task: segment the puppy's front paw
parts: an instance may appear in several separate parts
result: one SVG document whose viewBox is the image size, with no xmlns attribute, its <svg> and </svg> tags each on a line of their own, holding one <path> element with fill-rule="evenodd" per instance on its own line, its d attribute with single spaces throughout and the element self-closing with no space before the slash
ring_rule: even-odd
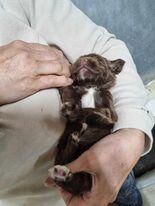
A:
<svg viewBox="0 0 155 206">
<path fill-rule="evenodd" d="M 60 182 L 64 182 L 69 181 L 72 177 L 73 176 L 69 169 L 65 166 L 57 165 L 52 168 L 48 170 L 49 174 L 49 178 L 50 176 L 56 183 Z"/>
<path fill-rule="evenodd" d="M 61 111 L 62 115 L 66 116 L 70 115 L 73 110 L 74 110 L 75 106 L 73 103 L 69 102 L 66 102 L 62 104 Z"/>
<path fill-rule="evenodd" d="M 77 114 L 80 109 L 78 105 L 71 102 L 66 102 L 62 104 L 61 111 L 62 115 L 66 118 L 71 121 L 75 121 L 77 116 Z"/>
</svg>

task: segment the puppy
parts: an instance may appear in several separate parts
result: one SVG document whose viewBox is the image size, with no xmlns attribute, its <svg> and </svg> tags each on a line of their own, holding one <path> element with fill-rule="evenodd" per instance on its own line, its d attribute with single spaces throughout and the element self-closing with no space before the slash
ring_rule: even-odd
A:
<svg viewBox="0 0 155 206">
<path fill-rule="evenodd" d="M 114 108 L 112 96 L 110 90 L 115 84 L 116 79 L 116 75 L 120 73 L 122 69 L 125 62 L 123 60 L 119 59 L 112 61 L 110 61 L 103 57 L 99 55 L 95 54 L 89 54 L 80 57 L 71 67 L 71 77 L 73 80 L 73 84 L 67 87 L 58 89 L 61 95 L 62 105 L 61 113 L 67 120 L 67 124 L 65 130 L 60 139 L 58 143 L 55 161 L 55 166 L 49 170 L 49 175 L 46 181 L 46 185 L 49 185 L 53 181 L 60 187 L 74 195 L 80 195 L 86 192 L 91 190 L 92 184 L 92 180 L 91 175 L 85 172 L 81 172 L 72 174 L 67 167 L 63 166 L 79 157 L 82 153 L 91 147 L 91 146 L 102 138 L 110 134 L 114 124 L 117 120 L 117 115 Z"/>
</svg>

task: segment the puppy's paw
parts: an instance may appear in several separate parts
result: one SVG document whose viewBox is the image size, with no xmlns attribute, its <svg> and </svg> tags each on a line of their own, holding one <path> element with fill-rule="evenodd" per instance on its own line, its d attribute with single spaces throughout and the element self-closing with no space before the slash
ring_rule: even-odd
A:
<svg viewBox="0 0 155 206">
<path fill-rule="evenodd" d="M 65 166 L 57 165 L 52 168 L 48 170 L 49 174 L 49 177 L 53 179 L 56 183 L 60 182 L 64 182 L 69 181 L 72 177 L 73 176 L 69 169 Z"/>
<path fill-rule="evenodd" d="M 68 114 L 68 116 L 73 109 L 74 111 L 75 105 L 73 103 L 69 102 L 66 102 L 62 104 L 61 110 L 62 114 L 65 114 L 63 115 Z"/>
<path fill-rule="evenodd" d="M 77 116 L 77 114 L 80 109 L 78 105 L 73 103 L 74 102 L 66 102 L 62 104 L 61 111 L 62 115 L 66 118 L 71 121 L 75 121 Z"/>
<path fill-rule="evenodd" d="M 79 141 L 80 143 L 79 132 L 73 132 L 71 135 L 72 141 L 76 144 L 78 145 Z"/>
</svg>

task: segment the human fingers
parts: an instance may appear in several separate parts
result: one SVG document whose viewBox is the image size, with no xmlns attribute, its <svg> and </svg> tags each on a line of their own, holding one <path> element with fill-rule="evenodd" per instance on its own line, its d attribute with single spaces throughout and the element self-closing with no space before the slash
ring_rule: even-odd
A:
<svg viewBox="0 0 155 206">
<path fill-rule="evenodd" d="M 67 206 L 68 204 L 69 206 L 69 202 L 70 203 L 72 199 L 72 195 L 68 192 L 64 190 L 60 187 L 56 187 L 58 188 L 58 192 L 65 202 Z"/>
<path fill-rule="evenodd" d="M 36 44 L 28 44 L 28 45 L 31 49 L 30 54 L 31 58 L 35 59 L 40 65 L 38 72 L 41 74 L 51 74 L 52 71 L 50 70 L 52 69 L 54 74 L 69 76 L 70 76 L 70 68 L 69 70 L 70 64 L 68 60 L 67 60 L 65 56 L 64 56 L 62 51 L 54 47 L 50 47 L 45 45 L 38 44 L 34 43 Z M 46 62 L 46 69 L 42 69 L 45 64 Z M 36 49 L 39 48 L 39 50 Z M 52 66 L 53 63 L 53 68 Z M 42 48 L 43 46 L 43 50 Z M 41 65 L 42 64 L 44 65 Z"/>
<path fill-rule="evenodd" d="M 56 45 L 47 45 L 36 43 L 28 43 L 28 45 L 27 46 L 31 49 L 33 50 L 46 52 L 47 51 L 52 53 L 56 53 L 55 54 L 66 58 L 67 60 L 66 56 L 65 56 L 63 51 Z"/>
<path fill-rule="evenodd" d="M 7 58 L 8 58 L 15 55 L 19 50 L 23 50 L 28 52 L 31 53 L 31 57 L 35 56 L 34 57 L 39 60 L 50 60 L 54 59 L 63 58 L 67 60 L 64 56 L 62 51 L 56 48 L 57 47 L 52 47 L 45 45 L 37 43 L 31 43 L 25 42 L 21 40 L 15 40 L 6 45 L 0 47 L 0 51 L 3 52 L 4 55 L 0 55 Z"/>
<path fill-rule="evenodd" d="M 58 60 L 63 59 L 54 53 L 47 51 L 34 50 L 30 50 L 29 52 L 31 57 L 32 58 L 39 61 L 43 61 L 54 60 Z"/>
<path fill-rule="evenodd" d="M 72 79 L 69 78 L 64 76 L 50 75 L 45 75 L 38 77 L 38 78 L 35 83 L 36 87 L 36 88 L 45 89 L 53 87 L 61 87 L 70 85 L 73 82 Z"/>
<path fill-rule="evenodd" d="M 62 51 L 52 47 L 52 49 L 50 46 L 42 45 L 40 43 L 39 49 L 38 49 L 37 45 L 36 47 L 32 46 L 34 47 L 29 46 L 32 44 L 27 43 L 26 46 L 27 50 L 28 48 L 30 52 L 31 52 L 35 59 L 40 60 L 53 60 L 60 59 L 62 58 L 67 60 L 68 61 L 66 57 L 64 55 Z M 43 47 L 42 50 L 40 47 Z"/>
<path fill-rule="evenodd" d="M 40 75 L 50 74 L 63 75 L 67 77 L 71 76 L 70 75 L 69 64 L 66 64 L 66 63 L 62 61 L 49 60 L 47 61 L 37 61 L 37 68 L 36 73 Z"/>
<path fill-rule="evenodd" d="M 56 48 L 52 49 L 48 46 L 35 43 L 36 44 L 31 43 L 23 42 L 25 41 L 16 40 L 4 46 L 0 47 L 1 54 L 0 59 L 2 61 L 3 61 L 17 55 L 21 53 L 27 53 L 27 56 L 38 63 L 38 67 L 37 70 L 39 74 L 56 74 L 61 75 L 70 76 L 69 65 L 70 67 L 70 65 L 67 59 L 63 56 L 62 52 L 57 50 Z M 38 47 L 41 50 L 37 50 Z M 31 45 L 33 45 L 32 47 L 31 49 Z M 52 71 L 53 69 L 53 73 Z"/>
<path fill-rule="evenodd" d="M 29 43 L 27 44 L 28 48 L 31 48 L 29 49 L 42 52 L 46 52 L 57 55 L 57 56 L 66 58 L 64 55 L 64 54 L 58 46 L 54 45 L 47 45 L 36 43 Z"/>
</svg>

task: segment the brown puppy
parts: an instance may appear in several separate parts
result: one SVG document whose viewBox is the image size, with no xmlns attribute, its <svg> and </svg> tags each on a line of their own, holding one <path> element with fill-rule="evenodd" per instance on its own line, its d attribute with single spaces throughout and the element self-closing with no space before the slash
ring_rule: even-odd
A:
<svg viewBox="0 0 155 206">
<path fill-rule="evenodd" d="M 57 152 L 55 162 L 55 166 L 49 170 L 49 176 L 46 181 L 46 185 L 50 185 L 51 180 L 64 189 L 74 195 L 81 195 L 83 192 L 90 191 L 92 183 L 91 175 L 87 173 L 83 172 L 72 174 L 66 166 L 62 166 L 74 160 L 95 143 L 107 135 L 110 134 L 114 124 L 117 120 L 117 115 L 115 111 L 113 103 L 112 96 L 110 92 L 110 88 L 114 86 L 116 78 L 116 74 L 120 73 L 125 62 L 120 59 L 113 61 L 109 61 L 105 58 L 99 55 L 95 54 L 87 54 L 89 55 L 81 56 L 71 67 L 71 76 L 73 80 L 73 85 L 64 88 L 60 88 L 60 93 L 62 101 L 62 114 L 68 121 L 64 132 L 59 141 L 57 148 Z"/>
</svg>

